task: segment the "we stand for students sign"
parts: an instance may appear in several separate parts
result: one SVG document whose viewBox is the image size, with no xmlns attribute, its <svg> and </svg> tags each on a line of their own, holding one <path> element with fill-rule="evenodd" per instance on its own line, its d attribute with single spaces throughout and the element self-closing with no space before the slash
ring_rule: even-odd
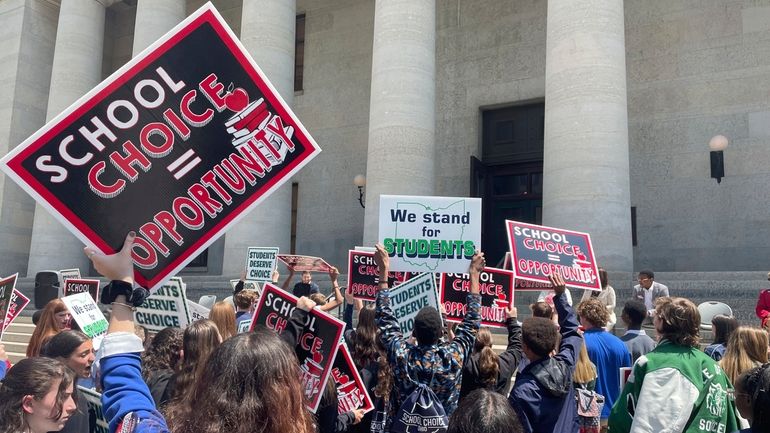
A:
<svg viewBox="0 0 770 433">
<path fill-rule="evenodd" d="M 447 272 L 466 272 L 476 249 L 480 249 L 481 227 L 481 199 L 469 198 L 417 196 L 398 196 L 380 195 L 379 238 L 390 256 L 390 269 L 397 271 L 428 272 L 438 273 Z"/>
<path fill-rule="evenodd" d="M 321 151 L 213 7 L 207 4 L 92 90 L 2 159 L 0 168 L 85 243 L 92 244 L 105 253 L 113 253 L 121 247 L 127 232 L 134 230 L 138 233 L 133 250 L 138 283 L 154 290 L 196 256 Z"/>
</svg>

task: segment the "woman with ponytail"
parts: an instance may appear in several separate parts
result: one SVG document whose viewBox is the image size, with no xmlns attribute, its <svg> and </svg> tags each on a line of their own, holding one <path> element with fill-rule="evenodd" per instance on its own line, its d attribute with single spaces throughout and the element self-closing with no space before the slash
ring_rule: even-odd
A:
<svg viewBox="0 0 770 433">
<path fill-rule="evenodd" d="M 463 369 L 461 389 L 459 399 L 461 400 L 473 391 L 479 388 L 484 388 L 504 394 L 509 386 L 511 377 L 517 369 L 522 356 L 521 327 L 517 320 L 517 307 L 511 307 L 506 310 L 506 326 L 508 330 L 508 344 L 505 352 L 499 355 L 492 349 L 492 335 L 488 328 L 481 328 L 476 337 L 472 355 L 467 359 Z"/>
</svg>

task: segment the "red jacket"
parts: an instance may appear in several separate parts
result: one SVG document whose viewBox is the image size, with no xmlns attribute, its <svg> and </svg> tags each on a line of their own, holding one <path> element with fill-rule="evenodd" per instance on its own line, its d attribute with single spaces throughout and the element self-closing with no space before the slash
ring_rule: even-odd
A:
<svg viewBox="0 0 770 433">
<path fill-rule="evenodd" d="M 763 328 L 767 325 L 770 320 L 770 289 L 764 289 L 760 294 L 757 303 L 755 311 L 757 316 L 761 319 Z"/>
</svg>

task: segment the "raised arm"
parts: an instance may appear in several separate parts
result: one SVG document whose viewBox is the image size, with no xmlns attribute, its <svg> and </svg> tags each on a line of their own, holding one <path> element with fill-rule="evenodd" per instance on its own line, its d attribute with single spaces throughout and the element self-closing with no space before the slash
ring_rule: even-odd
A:
<svg viewBox="0 0 770 433">
<path fill-rule="evenodd" d="M 289 270 L 289 274 L 284 282 L 281 287 L 283 291 L 288 291 L 288 288 L 294 275 L 294 271 L 291 267 Z"/>
<path fill-rule="evenodd" d="M 549 278 L 555 292 L 554 303 L 559 318 L 560 332 L 562 337 L 558 353 L 554 358 L 560 359 L 565 361 L 571 366 L 575 366 L 582 342 L 582 337 L 578 331 L 578 326 L 577 317 L 573 309 L 568 303 L 565 294 L 566 286 L 563 277 L 559 274 L 554 273 Z"/>
<path fill-rule="evenodd" d="M 320 307 L 322 311 L 328 311 L 332 310 L 337 307 L 344 302 L 340 286 L 338 282 L 339 272 L 336 267 L 331 267 L 329 274 L 332 285 L 334 292 L 334 300 L 328 302 L 324 305 Z"/>
<path fill-rule="evenodd" d="M 376 320 L 381 333 L 381 338 L 383 343 L 388 351 L 389 358 L 400 347 L 406 343 L 402 333 L 397 319 L 394 315 L 390 306 L 390 302 L 388 286 L 389 258 L 388 253 L 381 244 L 377 244 L 374 259 L 378 267 L 379 275 L 379 280 L 376 301 Z"/>
<path fill-rule="evenodd" d="M 480 325 L 481 317 L 479 313 L 481 304 L 480 289 L 480 274 L 486 265 L 484 253 L 477 251 L 474 255 L 469 266 L 470 284 L 470 292 L 466 300 L 467 307 L 465 316 L 462 323 L 456 328 L 453 343 L 457 344 L 463 356 L 467 355 L 472 348 Z"/>
<path fill-rule="evenodd" d="M 168 432 L 165 420 L 157 411 L 149 390 L 141 376 L 141 361 L 139 353 L 143 350 L 142 342 L 134 333 L 134 320 L 133 311 L 137 305 L 141 305 L 148 294 L 144 288 L 133 288 L 134 274 L 131 252 L 136 233 L 130 232 L 126 238 L 123 247 L 119 253 L 107 256 L 87 246 L 84 250 L 98 272 L 111 281 L 102 291 L 101 302 L 112 306 L 108 331 L 101 344 L 99 352 L 103 393 L 102 400 L 104 415 L 109 421 L 110 432 L 114 432 L 125 422 L 137 423 L 137 427 L 158 432 Z"/>
</svg>

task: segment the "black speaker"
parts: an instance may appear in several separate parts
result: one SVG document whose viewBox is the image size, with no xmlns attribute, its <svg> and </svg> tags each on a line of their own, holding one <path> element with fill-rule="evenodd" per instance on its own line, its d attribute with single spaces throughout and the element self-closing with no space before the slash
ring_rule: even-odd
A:
<svg viewBox="0 0 770 433">
<path fill-rule="evenodd" d="M 60 274 L 56 271 L 41 271 L 36 274 L 35 279 L 34 300 L 36 309 L 42 309 L 50 301 L 59 297 L 61 283 L 60 282 Z"/>
</svg>

